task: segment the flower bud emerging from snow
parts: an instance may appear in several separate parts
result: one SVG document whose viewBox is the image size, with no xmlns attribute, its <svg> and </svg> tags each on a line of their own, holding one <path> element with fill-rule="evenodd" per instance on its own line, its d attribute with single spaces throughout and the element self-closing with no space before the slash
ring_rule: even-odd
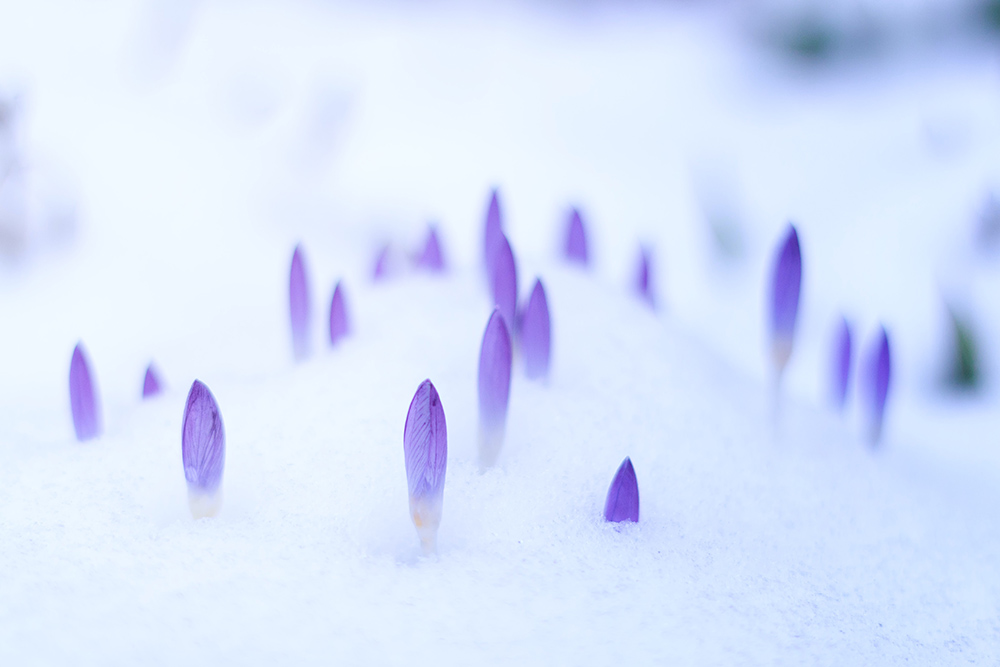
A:
<svg viewBox="0 0 1000 667">
<path fill-rule="evenodd" d="M 586 235 L 580 212 L 574 207 L 570 213 L 567 224 L 567 231 L 565 247 L 565 257 L 571 261 L 584 265 L 588 265 L 588 248 Z"/>
<path fill-rule="evenodd" d="M 801 282 L 801 258 L 798 238 L 795 226 L 789 225 L 787 233 L 775 260 L 771 286 L 771 330 L 772 360 L 778 377 L 783 371 L 792 351 L 798 307 Z"/>
<path fill-rule="evenodd" d="M 436 228 L 432 226 L 428 229 L 428 233 L 423 250 L 417 260 L 417 266 L 435 272 L 442 272 L 445 267 L 439 240 Z"/>
<path fill-rule="evenodd" d="M 500 207 L 498 199 L 498 190 L 494 188 L 486 215 L 484 238 L 484 257 L 487 273 L 488 283 L 492 285 L 495 266 L 494 254 L 502 235 L 502 220 Z"/>
<path fill-rule="evenodd" d="M 377 256 L 373 271 L 373 278 L 375 281 L 379 281 L 387 277 L 389 266 L 389 260 L 390 248 L 388 244 L 385 244 L 380 250 Z"/>
<path fill-rule="evenodd" d="M 225 459 L 225 435 L 223 421 L 215 398 L 207 387 L 199 381 L 195 380 L 188 395 L 182 423 L 182 457 L 185 476 L 188 486 L 192 514 L 196 518 L 216 515 L 221 504 L 221 483 Z"/>
<path fill-rule="evenodd" d="M 434 552 L 436 537 L 441 518 L 443 494 L 447 462 L 447 431 L 444 411 L 438 393 L 430 380 L 425 380 L 418 388 L 410 404 L 404 427 L 403 441 L 404 455 L 409 494 L 409 505 L 412 518 L 425 553 Z"/>
<path fill-rule="evenodd" d="M 79 441 L 85 441 L 99 436 L 101 431 L 100 408 L 88 361 L 81 342 L 76 345 L 72 355 L 69 378 L 71 409 L 76 436 Z"/>
<path fill-rule="evenodd" d="M 509 243 L 506 237 L 501 234 L 496 246 L 494 256 L 494 270 L 492 286 L 492 294 L 495 306 L 500 310 L 509 331 L 513 331 L 515 320 L 517 300 L 517 274 L 515 260 Z"/>
<path fill-rule="evenodd" d="M 290 268 L 289 291 L 290 316 L 294 357 L 298 362 L 309 356 L 310 348 L 309 326 L 310 322 L 310 302 L 308 284 L 301 245 L 297 245 L 294 252 Z"/>
<path fill-rule="evenodd" d="M 846 318 L 841 318 L 834 342 L 832 366 L 832 395 L 835 406 L 842 411 L 845 407 L 850 377 L 852 350 L 852 340 L 850 326 Z"/>
<path fill-rule="evenodd" d="M 338 280 L 331 302 L 329 320 L 329 338 L 331 345 L 336 345 L 340 339 L 349 334 L 350 330 L 342 287 L 342 282 Z"/>
<path fill-rule="evenodd" d="M 536 279 L 531 295 L 522 315 L 520 333 L 521 349 L 524 354 L 526 374 L 531 379 L 548 376 L 550 361 L 550 318 L 546 295 L 545 291 L 540 279 Z"/>
<path fill-rule="evenodd" d="M 647 247 L 643 246 L 640 249 L 640 254 L 636 276 L 635 289 L 638 296 L 647 302 L 650 307 L 655 307 L 655 300 L 650 279 L 650 252 Z"/>
<path fill-rule="evenodd" d="M 614 522 L 628 521 L 639 522 L 639 497 L 636 476 L 630 458 L 626 457 L 618 469 L 609 489 L 604 510 L 605 521 Z"/>
<path fill-rule="evenodd" d="M 145 374 L 142 393 L 143 399 L 153 397 L 161 393 L 162 389 L 162 384 L 156 371 L 154 366 L 151 362 L 147 368 Z"/>
<path fill-rule="evenodd" d="M 499 310 L 494 309 L 484 333 L 480 354 L 478 378 L 479 416 L 479 459 L 482 470 L 494 464 L 503 442 L 509 397 L 512 356 L 511 341 L 505 321 Z"/>
<path fill-rule="evenodd" d="M 885 408 L 891 376 L 890 348 L 887 333 L 883 325 L 869 355 L 866 381 L 868 382 L 868 396 L 870 412 L 870 440 L 872 445 L 877 444 L 881 437 L 883 426 Z"/>
</svg>

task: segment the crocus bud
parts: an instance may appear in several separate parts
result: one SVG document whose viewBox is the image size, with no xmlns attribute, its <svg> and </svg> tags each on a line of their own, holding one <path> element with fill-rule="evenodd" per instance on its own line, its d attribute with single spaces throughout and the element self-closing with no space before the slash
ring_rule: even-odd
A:
<svg viewBox="0 0 1000 667">
<path fill-rule="evenodd" d="M 161 393 L 162 389 L 162 384 L 156 371 L 154 366 L 151 362 L 147 368 L 145 374 L 142 393 L 143 399 L 153 397 Z"/>
<path fill-rule="evenodd" d="M 789 225 L 787 233 L 775 260 L 771 286 L 771 330 L 772 360 L 777 374 L 780 378 L 792 351 L 797 316 L 801 281 L 801 258 L 798 238 L 795 226 Z"/>
<path fill-rule="evenodd" d="M 494 189 L 491 197 L 486 216 L 484 236 L 484 259 L 487 272 L 487 278 L 490 285 L 492 284 L 495 267 L 494 253 L 502 235 L 502 219 L 498 196 L 498 190 Z"/>
<path fill-rule="evenodd" d="M 192 514 L 195 518 L 214 516 L 221 506 L 221 484 L 225 458 L 225 437 L 223 421 L 215 398 L 207 387 L 196 379 L 188 394 L 182 425 L 182 458 Z"/>
<path fill-rule="evenodd" d="M 479 411 L 479 455 L 480 467 L 484 469 L 494 465 L 504 438 L 507 411 L 509 398 L 512 357 L 511 341 L 505 321 L 499 310 L 495 309 L 490 318 L 483 336 L 479 362 L 478 383 Z"/>
<path fill-rule="evenodd" d="M 447 463 L 447 431 L 444 411 L 438 393 L 430 380 L 425 380 L 418 388 L 410 404 L 405 423 L 403 437 L 403 447 L 409 494 L 409 505 L 412 518 L 425 553 L 432 553 L 435 549 L 437 531 L 441 520 L 443 493 Z"/>
<path fill-rule="evenodd" d="M 329 338 L 331 345 L 336 345 L 340 339 L 349 334 L 350 330 L 342 287 L 342 281 L 338 281 L 335 287 L 334 293 L 331 302 L 329 320 Z"/>
<path fill-rule="evenodd" d="M 78 440 L 82 442 L 99 436 L 102 432 L 100 413 L 100 407 L 89 364 L 81 342 L 76 345 L 72 356 L 69 377 L 69 382 L 71 409 L 76 436 Z"/>
<path fill-rule="evenodd" d="M 379 251 L 375 263 L 373 271 L 373 278 L 375 281 L 379 281 L 387 277 L 389 269 L 389 262 L 390 248 L 388 244 L 385 244 Z"/>
<path fill-rule="evenodd" d="M 880 329 L 879 334 L 869 355 L 866 381 L 868 385 L 867 399 L 869 403 L 870 442 L 874 446 L 880 441 L 883 428 L 884 415 L 891 375 L 890 347 L 886 330 L 883 325 Z"/>
<path fill-rule="evenodd" d="M 526 376 L 533 379 L 548 376 L 550 361 L 550 318 L 546 295 L 545 291 L 540 279 L 536 279 L 531 295 L 522 315 L 520 334 L 521 348 L 525 361 Z"/>
<path fill-rule="evenodd" d="M 423 250 L 417 260 L 417 266 L 433 272 L 442 272 L 445 267 L 439 240 L 436 228 L 432 226 L 428 229 L 428 233 Z"/>
<path fill-rule="evenodd" d="M 505 321 L 509 331 L 512 331 L 515 321 L 517 298 L 517 274 L 515 260 L 509 243 L 506 237 L 501 234 L 494 252 L 494 270 L 492 286 L 492 293 L 494 304 L 499 310 Z"/>
<path fill-rule="evenodd" d="M 639 522 L 639 496 L 636 476 L 630 458 L 626 457 L 618 469 L 608 491 L 604 512 L 605 520 L 609 522 L 619 522 L 626 521 Z"/>
<path fill-rule="evenodd" d="M 290 271 L 289 290 L 290 317 L 294 358 L 299 362 L 309 356 L 310 349 L 309 327 L 310 323 L 310 301 L 308 284 L 301 245 L 297 245 L 293 254 Z"/>
<path fill-rule="evenodd" d="M 835 406 L 841 410 L 845 408 L 850 376 L 852 351 L 852 340 L 850 326 L 846 318 L 841 318 L 836 334 L 834 342 L 832 365 L 832 396 Z"/>
<path fill-rule="evenodd" d="M 570 213 L 567 224 L 567 230 L 565 248 L 565 255 L 568 260 L 584 265 L 588 265 L 588 248 L 586 235 L 581 215 L 577 209 L 573 208 Z"/>
<path fill-rule="evenodd" d="M 647 247 L 641 246 L 635 282 L 635 290 L 637 295 L 648 303 L 649 307 L 655 307 L 655 301 L 650 278 L 650 253 Z"/>
</svg>

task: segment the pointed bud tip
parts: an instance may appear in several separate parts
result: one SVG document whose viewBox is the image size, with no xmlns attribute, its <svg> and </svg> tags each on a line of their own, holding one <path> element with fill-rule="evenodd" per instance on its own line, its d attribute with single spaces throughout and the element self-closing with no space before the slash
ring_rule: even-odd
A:
<svg viewBox="0 0 1000 667">
<path fill-rule="evenodd" d="M 524 358 L 526 375 L 532 379 L 541 378 L 548 375 L 550 363 L 551 345 L 551 331 L 550 316 L 545 289 L 540 279 L 536 279 L 529 301 L 522 314 L 520 328 L 520 343 Z"/>
<path fill-rule="evenodd" d="M 568 260 L 583 265 L 587 265 L 589 260 L 587 238 L 581 214 L 578 209 L 573 208 L 568 217 L 565 250 L 565 256 Z"/>
<path fill-rule="evenodd" d="M 159 395 L 162 391 L 162 385 L 154 366 L 151 362 L 147 367 L 144 378 L 142 395 L 143 399 L 150 398 Z"/>
<path fill-rule="evenodd" d="M 629 457 L 626 457 L 618 469 L 609 489 L 606 501 L 604 513 L 605 520 L 609 522 L 617 522 L 626 521 L 639 522 L 639 497 L 637 481 L 632 463 Z"/>
<path fill-rule="evenodd" d="M 794 225 L 789 224 L 787 232 L 774 261 L 772 274 L 770 306 L 771 310 L 771 334 L 773 362 L 780 375 L 791 354 L 799 305 L 801 282 L 801 257 L 798 236 Z"/>
<path fill-rule="evenodd" d="M 191 493 L 200 494 L 215 494 L 221 483 L 225 458 L 225 432 L 220 410 L 213 394 L 204 383 L 196 379 L 192 384 L 186 402 L 182 425 L 182 460 L 186 479 Z"/>
<path fill-rule="evenodd" d="M 294 250 L 289 273 L 289 311 L 294 357 L 298 362 L 309 356 L 310 348 L 309 332 L 310 314 L 310 301 L 308 283 L 302 247 L 299 243 Z"/>
<path fill-rule="evenodd" d="M 338 281 L 335 287 L 334 293 L 331 301 L 329 319 L 329 339 L 331 345 L 336 345 L 339 341 L 350 333 L 350 327 L 345 300 L 344 291 L 342 287 L 342 281 Z"/>
<path fill-rule="evenodd" d="M 89 363 L 82 342 L 78 342 L 74 349 L 72 356 L 69 376 L 71 411 L 76 436 L 79 442 L 85 441 L 99 436 L 101 432 L 101 426 L 98 401 Z"/>
</svg>

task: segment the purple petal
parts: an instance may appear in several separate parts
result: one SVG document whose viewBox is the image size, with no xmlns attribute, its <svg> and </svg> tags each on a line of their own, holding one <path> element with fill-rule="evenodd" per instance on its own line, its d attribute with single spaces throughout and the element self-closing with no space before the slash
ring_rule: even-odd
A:
<svg viewBox="0 0 1000 667">
<path fill-rule="evenodd" d="M 565 248 L 565 255 L 568 260 L 584 265 L 588 264 L 588 253 L 587 240 L 582 219 L 578 210 L 575 207 L 570 213 L 567 225 L 567 232 Z"/>
<path fill-rule="evenodd" d="M 640 253 L 635 285 L 637 294 L 648 303 L 651 307 L 655 307 L 655 301 L 651 286 L 650 275 L 650 252 L 644 245 L 640 249 Z"/>
<path fill-rule="evenodd" d="M 444 412 L 438 393 L 430 380 L 425 380 L 418 388 L 411 402 L 406 418 L 403 437 L 404 455 L 409 494 L 411 516 L 425 550 L 429 552 L 433 550 L 438 526 L 440 522 L 447 461 L 447 430 Z"/>
<path fill-rule="evenodd" d="M 331 345 L 336 345 L 340 339 L 349 334 L 350 330 L 342 287 L 341 281 L 338 281 L 331 301 L 329 321 L 329 337 Z"/>
<path fill-rule="evenodd" d="M 417 266 L 436 272 L 440 272 L 444 270 L 444 263 L 438 235 L 435 227 L 429 227 L 428 234 L 423 251 L 417 261 Z"/>
<path fill-rule="evenodd" d="M 297 361 L 301 361 L 309 355 L 310 347 L 309 333 L 310 315 L 310 302 L 308 286 L 301 245 L 297 245 L 294 252 L 290 268 L 289 289 L 290 316 L 294 356 Z"/>
<path fill-rule="evenodd" d="M 151 362 L 147 368 L 145 374 L 143 386 L 143 391 L 142 395 L 144 399 L 156 396 L 162 392 L 162 385 L 154 366 Z"/>
<path fill-rule="evenodd" d="M 494 252 L 499 244 L 502 234 L 502 219 L 498 196 L 498 190 L 494 188 L 486 215 L 484 238 L 484 258 L 487 271 L 487 277 L 490 284 L 492 284 L 495 265 Z"/>
<path fill-rule="evenodd" d="M 799 242 L 796 229 L 793 225 L 789 225 L 787 234 L 775 261 L 772 277 L 771 320 L 772 353 L 776 371 L 781 374 L 790 356 L 793 344 L 798 307 L 801 282 L 801 259 Z"/>
<path fill-rule="evenodd" d="M 517 296 L 517 274 L 515 260 L 509 243 L 506 237 L 501 234 L 494 256 L 494 270 L 492 286 L 492 293 L 494 304 L 500 311 L 506 322 L 509 331 L 515 323 Z"/>
<path fill-rule="evenodd" d="M 218 406 L 210 390 L 201 381 L 195 380 L 188 395 L 182 423 L 182 457 L 185 475 L 190 491 L 202 494 L 213 494 L 220 487 L 225 459 L 225 439 L 224 426 Z"/>
<path fill-rule="evenodd" d="M 524 355 L 526 372 L 528 377 L 533 379 L 548 376 L 550 361 L 550 315 L 545 291 L 540 279 L 537 279 L 530 297 L 522 316 L 520 334 L 521 348 Z"/>
<path fill-rule="evenodd" d="M 639 496 L 636 476 L 630 458 L 626 457 L 618 469 L 609 489 L 604 510 L 605 521 L 614 522 L 628 521 L 639 522 Z"/>
<path fill-rule="evenodd" d="M 868 373 L 870 408 L 871 441 L 874 445 L 880 440 L 883 427 L 884 414 L 891 376 L 890 348 L 887 333 L 883 325 L 869 356 L 868 365 Z"/>
<path fill-rule="evenodd" d="M 832 389 L 834 402 L 837 408 L 843 410 L 846 403 L 851 368 L 852 340 L 850 326 L 846 318 L 841 318 L 834 344 L 833 369 L 833 378 Z"/>
<path fill-rule="evenodd" d="M 387 275 L 389 267 L 389 245 L 385 244 L 380 250 L 377 256 L 373 272 L 373 280 L 378 281 L 384 279 Z"/>
<path fill-rule="evenodd" d="M 480 427 L 480 462 L 482 467 L 488 467 L 494 463 L 503 439 L 509 398 L 512 355 L 511 342 L 507 326 L 498 309 L 494 309 L 484 333 L 479 361 L 478 384 Z"/>
<path fill-rule="evenodd" d="M 82 442 L 97 437 L 101 432 L 101 426 L 98 401 L 88 361 L 81 342 L 76 345 L 72 355 L 69 379 L 71 410 L 77 439 Z"/>
</svg>

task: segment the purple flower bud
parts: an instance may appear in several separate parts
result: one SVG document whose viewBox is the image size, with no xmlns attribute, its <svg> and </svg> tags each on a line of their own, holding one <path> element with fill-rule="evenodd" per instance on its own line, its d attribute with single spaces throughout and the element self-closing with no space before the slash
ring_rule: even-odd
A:
<svg viewBox="0 0 1000 667">
<path fill-rule="evenodd" d="M 145 374 L 142 395 L 144 399 L 156 396 L 162 392 L 162 384 L 156 371 L 154 366 L 151 362 L 147 368 Z"/>
<path fill-rule="evenodd" d="M 846 318 L 841 318 L 834 342 L 832 395 L 835 406 L 841 410 L 845 407 L 850 378 L 852 347 L 851 331 L 850 326 Z"/>
<path fill-rule="evenodd" d="M 494 270 L 492 286 L 492 293 L 494 304 L 500 311 L 506 322 L 508 330 L 512 330 L 515 320 L 517 301 L 517 274 L 515 260 L 509 243 L 506 237 L 501 234 L 494 255 Z"/>
<path fill-rule="evenodd" d="M 502 219 L 498 196 L 498 190 L 494 188 L 486 216 L 484 239 L 484 258 L 487 271 L 487 279 L 492 285 L 495 266 L 494 253 L 502 235 Z"/>
<path fill-rule="evenodd" d="M 655 307 L 655 300 L 650 279 L 650 251 L 644 245 L 640 249 L 640 253 L 635 285 L 636 293 L 649 304 L 650 307 Z"/>
<path fill-rule="evenodd" d="M 445 266 L 436 227 L 430 226 L 426 241 L 422 252 L 416 261 L 418 266 L 434 272 L 440 272 L 444 270 Z"/>
<path fill-rule="evenodd" d="M 626 457 L 618 469 L 609 489 L 604 510 L 605 521 L 618 522 L 626 521 L 639 522 L 639 496 L 636 476 L 630 458 Z"/>
<path fill-rule="evenodd" d="M 548 376 L 550 361 L 550 318 L 546 295 L 545 291 L 540 279 L 536 279 L 531 295 L 522 315 L 520 333 L 521 348 L 524 355 L 526 372 L 527 376 L 532 379 Z"/>
<path fill-rule="evenodd" d="M 418 388 L 410 404 L 404 427 L 403 444 L 411 515 L 425 552 L 433 552 L 440 521 L 447 461 L 447 431 L 444 411 L 438 393 L 430 380 L 425 380 Z"/>
<path fill-rule="evenodd" d="M 512 356 L 511 342 L 507 326 L 498 308 L 492 314 L 485 330 L 481 348 L 478 377 L 480 467 L 486 469 L 494 464 L 503 441 L 509 397 Z"/>
<path fill-rule="evenodd" d="M 868 358 L 868 375 L 866 379 L 869 384 L 868 395 L 870 402 L 870 440 L 873 445 L 877 444 L 882 434 L 885 407 L 890 383 L 891 373 L 890 348 L 887 333 L 883 325 Z"/>
<path fill-rule="evenodd" d="M 771 324 L 772 359 L 778 375 L 782 373 L 792 351 L 798 307 L 801 282 L 801 258 L 798 237 L 795 227 L 789 224 L 787 234 L 775 261 L 772 277 Z"/>
<path fill-rule="evenodd" d="M 188 486 L 192 512 L 195 517 L 212 516 L 218 511 L 221 500 L 219 489 L 221 483 L 225 458 L 225 437 L 223 421 L 215 398 L 207 387 L 199 381 L 195 380 L 188 395 L 182 423 L 182 457 L 185 475 Z"/>
<path fill-rule="evenodd" d="M 389 268 L 389 255 L 390 248 L 388 244 L 385 244 L 380 250 L 377 256 L 373 272 L 373 279 L 376 281 L 382 280 L 387 276 Z"/>
<path fill-rule="evenodd" d="M 348 320 L 342 287 L 342 282 L 338 281 L 331 301 L 329 321 L 329 337 L 331 345 L 336 345 L 338 341 L 350 332 L 350 328 Z"/>
<path fill-rule="evenodd" d="M 69 378 L 71 409 L 77 439 L 82 442 L 99 436 L 101 432 L 100 408 L 88 361 L 81 342 L 76 345 L 72 355 Z"/>
<path fill-rule="evenodd" d="M 581 215 L 577 209 L 573 208 L 570 213 L 567 225 L 567 232 L 565 248 L 565 257 L 571 261 L 579 263 L 583 265 L 588 265 L 588 251 L 587 240 Z"/>
<path fill-rule="evenodd" d="M 290 316 L 294 357 L 299 362 L 309 356 L 310 349 L 309 325 L 310 321 L 310 301 L 309 292 L 301 245 L 297 245 L 294 252 L 290 268 L 289 291 Z"/>
</svg>

